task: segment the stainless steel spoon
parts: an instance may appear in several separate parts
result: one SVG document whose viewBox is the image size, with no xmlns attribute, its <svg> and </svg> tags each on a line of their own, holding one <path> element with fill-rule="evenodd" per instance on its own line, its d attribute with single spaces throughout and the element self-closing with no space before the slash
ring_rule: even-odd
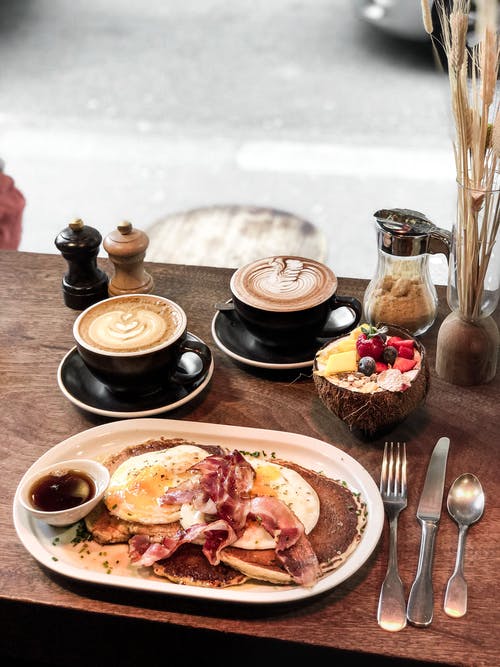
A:
<svg viewBox="0 0 500 667">
<path fill-rule="evenodd" d="M 485 497 L 481 484 L 477 477 L 471 473 L 465 473 L 456 479 L 450 488 L 447 500 L 447 506 L 450 516 L 457 522 L 459 529 L 458 544 L 455 569 L 448 582 L 444 603 L 444 610 L 450 617 L 461 617 L 466 613 L 467 605 L 467 584 L 464 576 L 463 569 L 466 533 L 469 526 L 480 519 L 484 511 Z"/>
</svg>

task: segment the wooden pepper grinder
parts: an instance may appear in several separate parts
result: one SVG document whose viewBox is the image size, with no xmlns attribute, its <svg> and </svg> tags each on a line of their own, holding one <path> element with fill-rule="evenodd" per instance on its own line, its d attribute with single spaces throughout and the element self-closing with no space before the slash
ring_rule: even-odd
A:
<svg viewBox="0 0 500 667">
<path fill-rule="evenodd" d="M 68 272 L 63 276 L 62 283 L 64 302 L 68 307 L 78 310 L 82 310 L 96 302 L 108 297 L 108 276 L 97 265 L 97 257 L 102 237 L 98 230 L 85 225 L 81 219 L 76 219 L 67 226 L 55 239 L 56 246 L 68 263 Z"/>
<path fill-rule="evenodd" d="M 153 291 L 154 283 L 153 278 L 144 269 L 144 261 L 146 250 L 149 244 L 149 237 L 139 229 L 134 229 L 130 222 L 124 221 L 106 237 L 103 244 L 114 267 L 114 275 L 111 279 L 108 287 L 109 295 L 114 296 L 132 293 L 149 293 Z"/>
</svg>

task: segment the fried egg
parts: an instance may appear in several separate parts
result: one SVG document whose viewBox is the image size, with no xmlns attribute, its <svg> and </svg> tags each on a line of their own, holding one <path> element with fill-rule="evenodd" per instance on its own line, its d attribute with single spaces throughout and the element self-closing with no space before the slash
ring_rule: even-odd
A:
<svg viewBox="0 0 500 667">
<path fill-rule="evenodd" d="M 252 496 L 271 496 L 283 501 L 302 523 L 307 534 L 313 529 L 319 519 L 320 505 L 317 493 L 305 479 L 295 471 L 275 463 L 251 457 L 245 457 L 254 469 L 256 474 L 252 488 L 250 492 Z M 257 521 L 248 520 L 244 533 L 232 546 L 243 549 L 274 549 L 277 541 Z M 191 504 L 186 503 L 181 506 L 180 517 L 181 526 L 186 529 L 192 525 L 207 522 L 204 514 L 194 509 Z"/>
<path fill-rule="evenodd" d="M 180 445 L 169 449 L 151 452 L 131 457 L 123 462 L 112 475 L 105 496 L 104 501 L 110 513 L 124 520 L 148 524 L 170 523 L 180 519 L 180 505 L 161 505 L 159 499 L 168 489 L 176 487 L 190 477 L 189 468 L 208 456 L 208 452 L 198 447 L 190 445 Z"/>
</svg>

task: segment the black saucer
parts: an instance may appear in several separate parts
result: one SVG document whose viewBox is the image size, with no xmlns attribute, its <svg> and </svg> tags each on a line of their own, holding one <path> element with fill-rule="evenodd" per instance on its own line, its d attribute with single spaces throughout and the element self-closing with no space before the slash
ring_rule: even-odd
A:
<svg viewBox="0 0 500 667">
<path fill-rule="evenodd" d="M 298 350 L 286 351 L 264 345 L 250 333 L 241 320 L 237 312 L 233 310 L 228 310 L 221 312 L 217 312 L 212 321 L 212 335 L 217 346 L 230 357 L 244 364 L 261 368 L 282 370 L 310 367 L 313 363 L 316 352 L 322 347 L 329 338 L 317 338 L 307 346 Z"/>
<path fill-rule="evenodd" d="M 210 351 L 206 345 L 210 358 L 210 363 L 207 371 L 192 382 L 186 384 L 166 383 L 156 391 L 147 395 L 137 395 L 132 398 L 120 396 L 112 393 L 98 380 L 92 375 L 83 362 L 76 348 L 72 348 L 65 356 L 59 365 L 57 377 L 59 387 L 64 395 L 74 404 L 81 408 L 96 414 L 113 417 L 132 418 L 149 416 L 172 410 L 190 401 L 202 391 L 209 382 L 213 373 L 214 364 Z M 189 351 L 181 356 L 176 371 L 187 373 L 193 373 L 193 363 L 201 363 L 198 357 Z M 192 341 L 204 345 L 203 341 L 189 332 L 186 337 Z"/>
</svg>

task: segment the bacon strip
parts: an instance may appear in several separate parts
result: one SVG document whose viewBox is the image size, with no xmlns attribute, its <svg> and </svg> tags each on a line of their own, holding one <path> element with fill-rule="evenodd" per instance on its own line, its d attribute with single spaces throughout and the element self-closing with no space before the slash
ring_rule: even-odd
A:
<svg viewBox="0 0 500 667">
<path fill-rule="evenodd" d="M 304 526 L 288 507 L 279 499 L 268 496 L 257 496 L 251 499 L 249 514 L 262 523 L 264 528 L 277 539 L 276 550 L 276 555 L 293 580 L 302 585 L 307 586 L 313 585 L 321 573 L 317 557 L 305 533 Z"/>
<path fill-rule="evenodd" d="M 157 561 L 168 557 L 184 543 L 203 540 L 203 552 L 210 563 L 216 566 L 220 561 L 220 553 L 223 548 L 232 544 L 243 534 L 248 515 L 260 521 L 265 529 L 277 539 L 276 556 L 296 583 L 306 586 L 313 585 L 321 573 L 317 558 L 305 533 L 304 526 L 288 507 L 279 499 L 269 496 L 249 497 L 256 472 L 238 451 L 234 450 L 230 455 L 211 455 L 191 467 L 193 478 L 178 487 L 167 491 L 161 498 L 161 504 L 177 504 L 190 501 L 196 509 L 213 514 L 217 519 L 207 524 L 196 524 L 185 530 L 180 530 L 172 537 L 163 539 L 161 543 L 150 543 L 146 536 L 133 536 L 129 543 L 130 560 L 137 565 L 151 565 Z"/>
<path fill-rule="evenodd" d="M 241 532 L 244 528 L 248 511 L 247 504 L 255 476 L 255 471 L 238 450 L 234 450 L 230 455 L 212 455 L 204 459 L 190 468 L 195 475 L 186 482 L 178 487 L 167 491 L 160 499 L 160 504 L 179 504 L 185 502 L 191 502 L 194 508 L 201 511 L 206 511 L 207 504 L 215 509 L 212 513 L 225 520 L 236 532 Z"/>
<path fill-rule="evenodd" d="M 196 541 L 201 537 L 205 537 L 202 549 L 208 561 L 213 565 L 218 565 L 220 561 L 220 551 L 226 546 L 233 543 L 237 538 L 231 527 L 224 520 L 217 520 L 208 524 L 196 524 L 185 530 L 180 530 L 172 537 L 166 537 L 159 543 L 151 542 L 149 536 L 139 535 L 133 536 L 129 542 L 129 556 L 132 563 L 138 566 L 150 566 L 158 561 L 171 556 L 182 544 Z"/>
</svg>

